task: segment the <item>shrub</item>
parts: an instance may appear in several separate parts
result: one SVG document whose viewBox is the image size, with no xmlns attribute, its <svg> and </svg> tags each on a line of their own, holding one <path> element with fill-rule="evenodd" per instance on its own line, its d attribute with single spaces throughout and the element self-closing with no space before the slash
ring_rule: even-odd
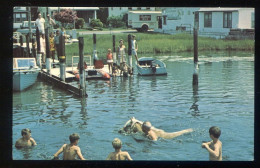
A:
<svg viewBox="0 0 260 168">
<path fill-rule="evenodd" d="M 84 28 L 85 22 L 83 18 L 78 18 L 77 23 L 76 21 L 75 26 L 77 29 L 81 29 Z"/>
<path fill-rule="evenodd" d="M 125 22 L 122 20 L 123 18 L 119 16 L 112 16 L 108 18 L 107 21 L 113 28 L 116 28 L 125 26 Z"/>
<path fill-rule="evenodd" d="M 90 26 L 93 27 L 97 27 L 102 28 L 103 27 L 103 23 L 98 19 L 92 19 L 90 23 Z"/>
</svg>

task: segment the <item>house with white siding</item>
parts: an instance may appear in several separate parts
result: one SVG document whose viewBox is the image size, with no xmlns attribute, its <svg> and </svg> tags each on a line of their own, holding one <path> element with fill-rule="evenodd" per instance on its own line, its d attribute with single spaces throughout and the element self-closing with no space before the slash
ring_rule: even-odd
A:
<svg viewBox="0 0 260 168">
<path fill-rule="evenodd" d="M 109 17 L 114 16 L 119 16 L 123 17 L 124 15 L 128 13 L 128 11 L 138 10 L 141 11 L 155 11 L 156 9 L 156 7 L 108 7 L 108 15 Z"/>
<path fill-rule="evenodd" d="M 174 8 L 168 7 L 166 8 L 162 8 L 162 29 L 158 29 L 157 31 L 163 33 L 175 34 L 177 33 L 184 32 L 193 33 L 195 13 L 196 15 L 197 13 L 198 32 L 200 36 L 204 36 L 220 38 L 224 37 L 230 34 L 230 31 L 233 31 L 235 29 L 254 29 L 254 21 L 255 23 L 254 14 L 254 8 L 178 8 Z"/>
</svg>

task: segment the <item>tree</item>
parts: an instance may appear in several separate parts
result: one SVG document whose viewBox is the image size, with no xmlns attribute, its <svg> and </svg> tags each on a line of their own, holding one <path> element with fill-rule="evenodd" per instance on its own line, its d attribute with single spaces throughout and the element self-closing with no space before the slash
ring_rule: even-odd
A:
<svg viewBox="0 0 260 168">
<path fill-rule="evenodd" d="M 78 19 L 76 11 L 74 11 L 70 9 L 61 9 L 59 13 L 54 13 L 54 16 L 55 20 L 59 21 L 61 22 L 63 27 L 65 27 L 69 24 L 67 23 L 74 23 L 75 20 L 75 23 Z"/>
</svg>

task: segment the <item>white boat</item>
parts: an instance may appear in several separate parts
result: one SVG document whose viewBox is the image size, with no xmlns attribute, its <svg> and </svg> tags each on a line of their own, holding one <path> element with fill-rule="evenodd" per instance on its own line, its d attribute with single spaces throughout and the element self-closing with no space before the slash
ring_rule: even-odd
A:
<svg viewBox="0 0 260 168">
<path fill-rule="evenodd" d="M 16 91 L 21 91 L 27 88 L 35 83 L 37 79 L 38 74 L 40 70 L 40 68 L 36 65 L 36 61 L 35 58 L 13 58 L 13 90 Z"/>
<path fill-rule="evenodd" d="M 153 58 L 147 57 L 143 57 L 138 59 L 138 65 L 136 61 L 136 63 L 138 74 L 143 76 L 147 75 L 167 75 L 166 66 L 162 61 Z"/>
</svg>

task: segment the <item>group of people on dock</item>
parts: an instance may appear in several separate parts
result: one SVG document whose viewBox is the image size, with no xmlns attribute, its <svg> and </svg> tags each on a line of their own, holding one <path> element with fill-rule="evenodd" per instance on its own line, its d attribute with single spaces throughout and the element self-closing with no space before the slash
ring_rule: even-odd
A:
<svg viewBox="0 0 260 168">
<path fill-rule="evenodd" d="M 107 56 L 107 60 L 109 72 L 112 76 L 116 76 L 117 73 L 120 72 L 120 77 L 122 74 L 126 77 L 127 73 L 132 74 L 132 58 L 128 58 L 130 59 L 128 61 L 129 65 L 127 65 L 127 61 L 125 51 L 126 47 L 125 47 L 123 39 L 120 39 L 119 42 L 119 46 L 118 46 L 116 51 L 117 57 L 113 59 L 112 50 L 110 49 L 108 49 Z M 136 43 L 135 37 L 136 37 L 135 35 L 131 35 L 131 55 L 134 55 L 138 63 L 137 51 L 138 49 L 137 41 Z"/>
<path fill-rule="evenodd" d="M 125 132 L 133 134 L 137 133 L 141 133 L 143 137 L 155 141 L 159 140 L 157 138 L 171 139 L 184 134 L 193 132 L 193 129 L 187 129 L 175 132 L 165 132 L 164 130 L 153 127 L 149 121 L 141 122 L 132 117 L 131 120 L 127 121 L 123 128 L 119 129 L 119 133 Z M 209 153 L 209 160 L 214 161 L 222 161 L 222 143 L 219 139 L 221 134 L 221 130 L 217 126 L 212 126 L 209 130 L 209 135 L 212 140 L 211 141 L 202 143 L 201 147 L 206 149 Z M 58 160 L 58 156 L 63 152 L 63 160 L 76 160 L 78 156 L 79 160 L 87 160 L 83 156 L 80 149 L 78 145 L 80 137 L 77 133 L 74 133 L 69 136 L 70 144 L 66 144 L 62 145 L 60 149 L 53 155 L 53 160 Z M 112 145 L 115 151 L 110 153 L 105 160 L 133 160 L 127 151 L 121 151 L 122 145 L 120 138 L 116 138 L 112 141 Z M 35 140 L 31 136 L 31 130 L 27 128 L 21 131 L 22 137 L 16 141 L 15 146 L 17 148 L 29 147 L 37 145 Z"/>
<path fill-rule="evenodd" d="M 54 34 L 53 26 L 56 25 L 55 21 L 51 18 L 49 14 L 47 14 L 47 21 L 46 23 L 44 17 L 43 19 L 41 13 L 38 13 L 38 17 L 35 22 L 40 35 L 40 46 L 41 46 L 39 51 L 42 55 L 42 60 L 44 64 L 45 62 L 46 45 L 45 40 L 45 28 L 49 28 L 50 31 L 49 36 L 50 54 L 53 61 L 54 63 L 55 57 L 55 53 L 57 53 L 57 57 L 59 60 L 59 39 L 60 35 L 64 36 L 66 41 L 68 37 L 68 35 L 66 35 L 66 32 L 64 27 L 61 28 L 61 30 L 56 30 L 56 31 Z M 55 33 L 57 35 L 54 35 Z"/>
</svg>

